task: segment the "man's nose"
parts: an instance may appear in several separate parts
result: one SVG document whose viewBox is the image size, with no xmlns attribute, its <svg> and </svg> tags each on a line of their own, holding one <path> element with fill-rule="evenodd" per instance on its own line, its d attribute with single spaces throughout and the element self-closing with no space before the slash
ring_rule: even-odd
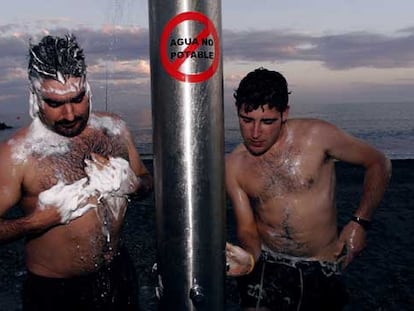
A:
<svg viewBox="0 0 414 311">
<path fill-rule="evenodd" d="M 261 132 L 260 122 L 255 122 L 253 125 L 252 133 L 252 137 L 254 138 L 258 138 L 260 136 Z"/>
<path fill-rule="evenodd" d="M 64 118 L 69 121 L 73 121 L 75 117 L 73 105 L 72 103 L 67 103 L 63 105 L 63 110 L 64 108 L 63 114 L 64 112 Z"/>
</svg>

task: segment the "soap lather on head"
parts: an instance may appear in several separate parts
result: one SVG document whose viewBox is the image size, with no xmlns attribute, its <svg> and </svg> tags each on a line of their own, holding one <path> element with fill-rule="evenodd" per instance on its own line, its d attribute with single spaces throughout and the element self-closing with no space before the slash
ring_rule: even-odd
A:
<svg viewBox="0 0 414 311">
<path fill-rule="evenodd" d="M 83 51 L 79 46 L 74 35 L 68 34 L 63 37 L 46 36 L 36 45 L 31 44 L 29 51 L 28 78 L 29 77 L 31 91 L 30 96 L 30 115 L 34 120 L 39 114 L 39 108 L 42 108 L 43 102 L 41 98 L 42 86 L 43 79 L 52 79 L 57 81 L 64 85 L 68 84 L 67 92 L 72 92 L 84 88 L 89 101 L 89 111 L 92 107 L 91 96 L 91 90 L 86 78 L 86 65 Z M 76 84 L 69 84 L 68 81 L 70 77 L 79 78 Z M 62 94 L 63 90 L 52 90 L 48 89 L 48 91 L 53 91 L 58 94 Z"/>
</svg>

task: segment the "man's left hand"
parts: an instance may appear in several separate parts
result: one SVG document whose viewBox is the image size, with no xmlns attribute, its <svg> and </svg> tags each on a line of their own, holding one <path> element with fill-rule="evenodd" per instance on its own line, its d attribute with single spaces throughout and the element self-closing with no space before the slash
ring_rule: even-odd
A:
<svg viewBox="0 0 414 311">
<path fill-rule="evenodd" d="M 335 254 L 338 258 L 340 256 L 344 248 L 346 248 L 346 253 L 344 262 L 342 266 L 344 269 L 356 257 L 365 249 L 366 245 L 366 230 L 362 226 L 352 221 L 345 226 L 341 232 L 338 242 L 338 246 L 337 251 Z"/>
</svg>

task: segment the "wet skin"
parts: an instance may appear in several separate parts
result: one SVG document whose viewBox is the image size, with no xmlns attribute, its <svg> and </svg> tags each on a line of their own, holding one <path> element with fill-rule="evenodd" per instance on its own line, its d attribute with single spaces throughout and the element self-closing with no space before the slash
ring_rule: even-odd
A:
<svg viewBox="0 0 414 311">
<path fill-rule="evenodd" d="M 108 157 L 120 157 L 129 161 L 130 167 L 136 176 L 148 176 L 148 172 L 144 166 L 134 145 L 130 132 L 117 116 L 106 114 L 96 114 L 91 116 L 98 122 L 103 118 L 110 121 L 109 127 L 94 127 L 86 124 L 89 117 L 89 99 L 79 78 L 70 78 L 65 85 L 55 80 L 45 80 L 38 95 L 41 99 L 39 113 L 40 118 L 49 129 L 60 134 L 68 148 L 66 152 L 46 153 L 55 147 L 56 141 L 43 141 L 44 151 L 30 147 L 31 128 L 23 128 L 12 137 L 13 143 L 4 143 L 0 145 L 0 194 L 3 199 L 0 205 L 0 216 L 18 203 L 26 213 L 24 217 L 14 220 L 0 220 L 0 242 L 26 236 L 26 266 L 33 273 L 48 277 L 70 277 L 87 273 L 98 269 L 110 261 L 118 249 L 119 235 L 127 205 L 127 198 L 114 196 L 98 203 L 96 197 L 90 196 L 90 202 L 95 203 L 99 206 L 67 224 L 62 224 L 60 215 L 53 206 L 41 210 L 37 203 L 39 194 L 55 185 L 59 180 L 68 185 L 85 177 L 85 159 L 91 159 L 93 153 L 104 166 Z M 16 160 L 13 149 L 19 144 L 33 150 L 26 155 L 24 160 Z M 120 125 L 119 134 L 111 133 L 111 128 Z"/>
<path fill-rule="evenodd" d="M 30 236 L 26 244 L 28 269 L 38 274 L 48 274 L 55 273 L 61 276 L 67 274 L 80 274 L 94 270 L 103 264 L 105 260 L 110 259 L 117 247 L 118 235 L 127 205 L 126 199 L 122 198 L 111 202 L 104 201 L 99 205 L 97 210 L 92 210 L 83 216 L 70 222 L 66 225 L 59 225 Z M 40 192 L 48 189 L 57 183 L 57 176 L 69 184 L 86 176 L 84 169 L 84 159 L 90 157 L 91 153 L 96 153 L 106 157 L 110 156 L 128 158 L 128 153 L 125 142 L 121 137 L 112 137 L 99 131 L 87 128 L 82 134 L 71 139 L 70 152 L 62 155 L 52 155 L 43 159 L 36 155 L 32 155 L 30 173 L 26 174 L 24 188 L 25 196 L 20 203 L 28 213 L 33 212 L 36 207 L 35 203 Z M 120 211 L 117 219 L 110 210 L 114 208 L 114 203 Z M 108 230 L 110 239 L 105 235 L 103 230 Z"/>
<path fill-rule="evenodd" d="M 382 153 L 363 142 L 343 132 L 331 124 L 320 120 L 304 119 L 287 120 L 288 111 L 282 113 L 265 105 L 250 112 L 245 112 L 243 106 L 239 112 L 240 128 L 244 143 L 238 146 L 226 159 L 226 187 L 232 202 L 238 226 L 238 235 L 241 245 L 258 259 L 262 243 L 274 251 L 296 256 L 321 260 L 336 261 L 340 256 L 345 245 L 350 249 L 354 246 L 349 258 L 350 261 L 365 245 L 365 231 L 356 224 L 350 221 L 338 238 L 336 218 L 337 214 L 334 195 L 335 191 L 335 177 L 334 160 L 338 159 L 366 167 L 366 180 L 372 185 L 373 189 L 366 187 L 357 214 L 362 214 L 369 220 L 373 210 L 380 201 L 389 176 L 389 162 Z"/>
</svg>

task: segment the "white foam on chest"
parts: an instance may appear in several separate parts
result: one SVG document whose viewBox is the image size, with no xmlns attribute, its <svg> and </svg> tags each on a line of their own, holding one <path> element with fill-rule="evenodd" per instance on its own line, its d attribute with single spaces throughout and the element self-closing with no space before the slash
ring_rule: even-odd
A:
<svg viewBox="0 0 414 311">
<path fill-rule="evenodd" d="M 35 118 L 29 127 L 27 135 L 22 139 L 12 139 L 8 142 L 12 147 L 12 159 L 17 162 L 25 162 L 29 156 L 36 154 L 41 157 L 46 157 L 55 154 L 63 154 L 69 151 L 69 147 L 70 139 L 57 134 L 45 127 L 39 118 Z"/>
<path fill-rule="evenodd" d="M 41 158 L 53 155 L 66 153 L 70 151 L 70 145 L 71 139 L 57 134 L 46 127 L 37 116 L 29 127 L 27 135 L 22 139 L 12 139 L 8 142 L 12 147 L 12 157 L 15 162 L 25 162 L 29 156 L 34 155 L 40 156 Z M 107 116 L 97 116 L 92 113 L 88 122 L 88 126 L 95 129 L 104 130 L 114 136 L 120 136 L 125 126 L 124 121 Z"/>
</svg>

